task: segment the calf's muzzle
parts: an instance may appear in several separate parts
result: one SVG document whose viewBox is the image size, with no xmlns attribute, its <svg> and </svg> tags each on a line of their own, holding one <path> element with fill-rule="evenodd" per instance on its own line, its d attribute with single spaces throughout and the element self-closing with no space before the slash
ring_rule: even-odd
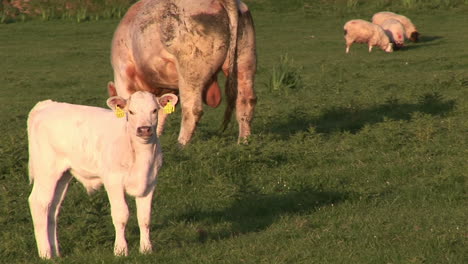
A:
<svg viewBox="0 0 468 264">
<path fill-rule="evenodd" d="M 137 128 L 137 136 L 140 137 L 150 137 L 154 134 L 153 133 L 152 129 L 153 130 L 151 126 L 141 126 Z"/>
</svg>

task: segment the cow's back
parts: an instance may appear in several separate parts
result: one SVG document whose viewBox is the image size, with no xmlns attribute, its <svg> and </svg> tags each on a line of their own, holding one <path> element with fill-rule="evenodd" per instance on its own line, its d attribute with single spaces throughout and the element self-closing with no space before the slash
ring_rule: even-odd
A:
<svg viewBox="0 0 468 264">
<path fill-rule="evenodd" d="M 134 92 L 140 90 L 148 91 L 159 96 L 172 90 L 177 93 L 179 78 L 179 69 L 184 67 L 190 61 L 200 62 L 200 68 L 205 69 L 209 75 L 215 74 L 226 59 L 227 50 L 229 46 L 229 21 L 227 13 L 218 1 L 207 0 L 201 1 L 182 0 L 178 1 L 168 0 L 157 1 L 149 0 L 144 0 L 138 2 L 131 7 L 122 20 L 115 32 L 112 47 L 112 63 L 114 68 L 117 93 L 125 97 Z"/>
<path fill-rule="evenodd" d="M 144 1 L 130 28 L 130 36 L 133 58 L 138 72 L 147 77 L 148 85 L 160 86 L 164 87 L 165 84 L 169 86 L 173 85 L 177 86 L 178 70 L 184 67 L 185 61 L 198 61 L 202 63 L 209 62 L 208 67 L 213 65 L 212 75 L 219 70 L 219 66 L 224 63 L 229 45 L 229 39 L 230 33 L 228 16 L 226 11 L 218 1 L 207 0 L 201 1 L 184 0 L 176 1 L 171 0 L 155 1 Z M 159 80 L 151 84 L 154 79 Z"/>
</svg>

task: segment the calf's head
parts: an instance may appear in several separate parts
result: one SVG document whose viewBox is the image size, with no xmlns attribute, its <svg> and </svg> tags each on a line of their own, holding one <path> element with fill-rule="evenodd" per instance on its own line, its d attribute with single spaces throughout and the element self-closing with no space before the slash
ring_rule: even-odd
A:
<svg viewBox="0 0 468 264">
<path fill-rule="evenodd" d="M 127 130 L 130 134 L 131 137 L 143 142 L 149 142 L 156 137 L 156 127 L 158 119 L 158 110 L 165 106 L 170 101 L 174 106 L 178 100 L 177 96 L 170 94 L 166 94 L 158 98 L 151 93 L 142 91 L 139 91 L 132 94 L 129 99 L 125 99 L 119 96 L 112 96 L 107 100 L 107 104 L 111 109 L 115 111 L 119 108 L 124 111 L 125 111 L 127 119 Z"/>
</svg>

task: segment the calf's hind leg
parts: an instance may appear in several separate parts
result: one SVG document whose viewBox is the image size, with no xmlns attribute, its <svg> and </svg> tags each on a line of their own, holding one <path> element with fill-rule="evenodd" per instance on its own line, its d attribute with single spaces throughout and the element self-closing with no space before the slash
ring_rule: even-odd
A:
<svg viewBox="0 0 468 264">
<path fill-rule="evenodd" d="M 50 209 L 49 218 L 49 222 L 51 227 L 49 231 L 49 239 L 52 244 L 51 246 L 55 256 L 60 256 L 59 245 L 57 235 L 57 222 L 58 216 L 60 209 L 61 204 L 65 196 L 69 183 L 73 176 L 67 170 L 63 175 L 57 183 L 55 190 L 55 195 Z"/>
<path fill-rule="evenodd" d="M 65 193 L 69 180 L 67 175 L 65 180 L 61 181 L 64 173 L 64 169 L 60 170 L 56 169 L 50 169 L 48 170 L 43 168 L 40 174 L 39 173 L 35 173 L 33 188 L 28 200 L 33 221 L 35 235 L 39 256 L 44 259 L 49 259 L 59 254 L 57 237 L 56 234 L 56 218 L 58 214 L 58 209 Z"/>
</svg>

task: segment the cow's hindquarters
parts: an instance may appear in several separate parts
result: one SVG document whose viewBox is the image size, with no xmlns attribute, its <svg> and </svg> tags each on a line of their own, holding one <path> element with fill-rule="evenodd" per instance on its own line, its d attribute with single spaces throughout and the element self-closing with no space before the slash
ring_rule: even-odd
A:
<svg viewBox="0 0 468 264">
<path fill-rule="evenodd" d="M 256 53 L 255 32 L 252 17 L 246 6 L 240 17 L 239 26 L 240 37 L 238 41 L 236 66 L 237 70 L 237 96 L 235 105 L 236 109 L 236 117 L 239 127 L 239 132 L 238 143 L 246 143 L 248 137 L 251 133 L 251 124 L 257 99 L 254 89 L 254 78 L 256 71 Z"/>
</svg>

